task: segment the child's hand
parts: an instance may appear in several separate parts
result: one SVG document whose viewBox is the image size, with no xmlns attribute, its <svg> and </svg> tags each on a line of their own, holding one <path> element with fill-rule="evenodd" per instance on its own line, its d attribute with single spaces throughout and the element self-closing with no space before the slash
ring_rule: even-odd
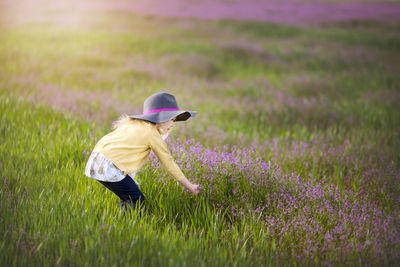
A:
<svg viewBox="0 0 400 267">
<path fill-rule="evenodd" d="M 195 195 L 198 195 L 202 190 L 202 186 L 200 185 L 193 185 L 190 191 Z"/>
<path fill-rule="evenodd" d="M 198 195 L 202 190 L 202 186 L 200 185 L 196 185 L 191 183 L 186 179 L 188 178 L 184 178 L 181 180 L 179 180 L 179 183 L 183 185 L 187 190 L 191 192 L 195 195 Z"/>
</svg>

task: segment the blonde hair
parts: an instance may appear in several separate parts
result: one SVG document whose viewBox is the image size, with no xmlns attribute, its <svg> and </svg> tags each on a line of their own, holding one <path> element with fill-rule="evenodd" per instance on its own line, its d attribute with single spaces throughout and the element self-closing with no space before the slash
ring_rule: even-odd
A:
<svg viewBox="0 0 400 267">
<path fill-rule="evenodd" d="M 117 120 L 112 123 L 112 128 L 113 130 L 116 129 L 121 126 L 129 122 L 130 121 L 134 120 L 134 119 L 130 117 L 126 114 L 124 114 L 120 116 Z"/>
<path fill-rule="evenodd" d="M 126 114 L 122 114 L 117 120 L 112 123 L 112 129 L 114 130 L 122 126 L 131 121 L 136 120 L 136 119 L 130 117 Z M 155 124 L 159 132 L 161 132 L 162 139 L 165 140 L 169 135 L 170 131 L 165 132 L 160 128 L 160 124 L 156 123 Z"/>
</svg>

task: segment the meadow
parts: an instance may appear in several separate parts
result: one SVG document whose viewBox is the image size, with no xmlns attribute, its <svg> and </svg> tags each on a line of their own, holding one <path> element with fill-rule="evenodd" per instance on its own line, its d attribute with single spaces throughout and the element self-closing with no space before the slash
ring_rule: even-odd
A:
<svg viewBox="0 0 400 267">
<path fill-rule="evenodd" d="M 44 17 L 13 17 L 5 12 L 0 22 L 0 230 L 1 266 L 140 266 L 144 265 L 183 266 L 368 265 L 396 265 L 400 263 L 400 48 L 399 21 L 353 20 L 311 23 L 307 25 L 281 24 L 260 21 L 206 20 L 195 18 L 170 18 L 99 9 L 85 14 L 82 20 L 64 20 L 69 11 L 47 10 Z M 137 178 L 146 199 L 142 211 L 127 215 L 118 208 L 118 198 L 96 181 L 84 176 L 84 166 L 94 144 L 111 129 L 111 123 L 122 114 L 141 114 L 143 99 L 158 91 L 166 91 L 175 95 L 181 107 L 198 111 L 198 116 L 184 123 L 177 123 L 168 141 L 170 151 L 189 180 L 203 185 L 204 193 L 196 197 L 188 193 L 167 174 L 153 154 Z"/>
</svg>

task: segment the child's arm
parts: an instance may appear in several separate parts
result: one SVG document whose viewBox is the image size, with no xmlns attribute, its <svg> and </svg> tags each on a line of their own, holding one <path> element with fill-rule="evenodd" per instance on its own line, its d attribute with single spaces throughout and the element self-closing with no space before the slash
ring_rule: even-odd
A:
<svg viewBox="0 0 400 267">
<path fill-rule="evenodd" d="M 194 185 L 190 182 L 188 180 L 182 172 L 178 165 L 175 162 L 169 151 L 165 142 L 161 137 L 157 131 L 153 136 L 149 136 L 150 140 L 150 146 L 153 151 L 166 169 L 177 181 L 194 194 L 197 195 L 201 192 L 201 185 Z"/>
</svg>

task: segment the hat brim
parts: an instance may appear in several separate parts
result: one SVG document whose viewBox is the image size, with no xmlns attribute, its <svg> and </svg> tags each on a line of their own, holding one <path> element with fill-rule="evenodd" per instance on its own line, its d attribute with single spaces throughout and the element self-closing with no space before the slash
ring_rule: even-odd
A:
<svg viewBox="0 0 400 267">
<path fill-rule="evenodd" d="M 179 110 L 177 111 L 164 111 L 146 114 L 138 115 L 134 115 L 128 116 L 135 119 L 139 119 L 152 122 L 155 123 L 162 123 L 170 120 L 176 118 L 176 121 L 185 121 L 191 117 L 197 116 L 195 111 L 189 111 Z"/>
</svg>

